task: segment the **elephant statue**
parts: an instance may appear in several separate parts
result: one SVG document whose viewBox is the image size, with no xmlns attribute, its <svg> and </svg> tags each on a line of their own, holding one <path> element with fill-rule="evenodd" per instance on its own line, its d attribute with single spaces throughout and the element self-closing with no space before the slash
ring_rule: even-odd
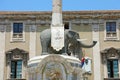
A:
<svg viewBox="0 0 120 80">
<path fill-rule="evenodd" d="M 51 54 L 65 54 L 70 55 L 70 50 L 69 49 L 70 45 L 75 45 L 79 47 L 79 48 L 83 48 L 81 47 L 86 48 L 90 48 L 94 46 L 97 42 L 96 41 L 92 41 L 94 42 L 90 45 L 86 45 L 82 43 L 79 39 L 80 39 L 79 35 L 76 31 L 70 30 L 65 30 L 64 33 L 64 39 L 65 39 L 64 43 L 65 43 L 63 48 L 61 49 L 63 50 L 58 51 L 54 50 L 51 46 L 51 29 L 47 29 L 43 31 L 42 31 L 40 35 L 40 39 L 42 48 L 42 55 Z"/>
</svg>

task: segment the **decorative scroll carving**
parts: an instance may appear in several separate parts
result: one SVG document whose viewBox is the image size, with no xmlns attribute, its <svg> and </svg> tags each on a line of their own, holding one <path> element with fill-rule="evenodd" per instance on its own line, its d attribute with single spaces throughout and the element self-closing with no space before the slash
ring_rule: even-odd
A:
<svg viewBox="0 0 120 80">
<path fill-rule="evenodd" d="M 27 64 L 28 56 L 28 52 L 25 51 L 21 49 L 16 48 L 14 49 L 13 49 L 9 51 L 6 52 L 6 62 L 7 60 L 6 64 L 8 65 L 9 64 L 11 60 L 21 60 L 19 59 L 23 60 L 23 63 L 26 64 Z"/>
<path fill-rule="evenodd" d="M 112 48 L 108 48 L 102 51 L 101 50 L 102 59 L 103 57 L 102 61 L 103 59 L 103 64 L 106 60 L 107 59 L 118 59 L 120 56 L 120 49 L 118 49 L 111 47 Z"/>
</svg>

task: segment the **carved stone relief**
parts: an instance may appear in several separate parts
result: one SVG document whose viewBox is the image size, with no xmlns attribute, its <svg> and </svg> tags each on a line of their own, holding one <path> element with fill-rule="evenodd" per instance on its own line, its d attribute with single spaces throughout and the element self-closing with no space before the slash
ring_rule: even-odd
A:
<svg viewBox="0 0 120 80">
<path fill-rule="evenodd" d="M 27 66 L 27 62 L 29 57 L 28 56 L 28 52 L 25 51 L 21 49 L 17 48 L 13 49 L 12 49 L 6 52 L 6 62 L 7 72 L 6 76 L 7 74 L 7 79 L 10 79 L 11 69 L 11 61 L 16 60 L 22 60 L 23 64 L 22 69 L 22 78 L 25 78 L 24 74 L 25 76 L 25 71 L 24 71 Z"/>
<path fill-rule="evenodd" d="M 23 63 L 26 64 L 28 59 L 28 52 L 25 51 L 17 48 L 13 49 L 9 51 L 6 52 L 6 60 L 7 62 L 5 63 L 9 64 L 11 60 L 23 60 Z"/>
<path fill-rule="evenodd" d="M 45 71 L 43 75 L 44 75 L 44 78 L 45 80 L 66 80 L 66 75 L 65 75 L 66 74 L 63 65 L 59 64 L 59 63 L 52 62 L 46 65 L 46 67 L 45 67 Z M 64 74 L 64 75 L 63 74 Z M 63 77 L 64 76 L 64 77 Z"/>
<path fill-rule="evenodd" d="M 108 48 L 102 51 L 101 52 L 101 56 L 104 63 L 107 59 L 118 59 L 120 56 L 120 49 L 118 49 L 111 47 L 112 48 Z"/>
</svg>

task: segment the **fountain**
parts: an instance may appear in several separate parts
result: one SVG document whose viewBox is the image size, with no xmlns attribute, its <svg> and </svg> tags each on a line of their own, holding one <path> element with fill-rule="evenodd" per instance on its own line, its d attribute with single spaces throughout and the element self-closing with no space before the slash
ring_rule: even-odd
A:
<svg viewBox="0 0 120 80">
<path fill-rule="evenodd" d="M 81 56 L 79 54 L 74 54 L 74 52 L 73 50 L 77 48 L 78 50 L 81 47 L 89 48 L 93 47 L 96 43 L 94 40 L 92 45 L 86 45 L 81 42 L 79 38 L 79 34 L 77 32 L 70 30 L 64 30 L 64 26 L 62 22 L 62 0 L 53 0 L 53 7 L 52 18 L 51 29 L 47 29 L 42 32 L 41 33 L 40 40 L 41 38 L 42 51 L 41 56 L 37 56 L 33 58 L 31 58 L 28 62 L 28 70 L 27 68 L 28 74 L 28 80 L 83 80 L 82 77 L 84 76 L 82 76 L 84 72 L 81 67 L 81 63 L 79 59 Z M 74 47 L 74 49 L 70 50 L 70 47 Z M 74 56 L 70 56 L 72 53 Z M 76 57 L 75 57 L 76 55 L 78 56 Z"/>
<path fill-rule="evenodd" d="M 49 55 L 38 56 L 29 60 L 28 65 L 28 71 L 29 79 L 27 80 L 82 80 L 82 77 L 83 71 L 80 66 L 81 66 L 80 60 L 77 58 L 68 56 L 53 54 Z"/>
</svg>

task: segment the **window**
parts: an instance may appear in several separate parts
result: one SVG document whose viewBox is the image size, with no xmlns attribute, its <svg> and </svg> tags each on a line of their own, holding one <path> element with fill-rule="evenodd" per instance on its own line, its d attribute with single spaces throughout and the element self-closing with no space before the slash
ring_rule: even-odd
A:
<svg viewBox="0 0 120 80">
<path fill-rule="evenodd" d="M 71 21 L 67 21 L 65 22 L 64 23 L 64 29 L 71 29 L 71 24 L 72 26 Z"/>
<path fill-rule="evenodd" d="M 117 22 L 113 21 L 109 22 L 106 22 L 106 39 L 107 39 L 111 40 L 110 39 L 112 40 L 115 39 L 113 40 L 118 39 L 118 35 L 117 32 L 118 34 L 117 27 Z"/>
<path fill-rule="evenodd" d="M 68 22 L 64 24 L 64 28 L 67 29 L 69 29 L 69 23 Z"/>
<path fill-rule="evenodd" d="M 119 73 L 118 60 L 116 59 L 114 60 L 110 59 L 112 60 L 107 60 L 107 64 L 108 74 L 108 78 L 118 78 L 119 77 Z"/>
<path fill-rule="evenodd" d="M 23 22 L 14 22 L 13 24 L 12 22 L 11 30 L 12 28 L 11 33 L 11 41 L 25 41 L 25 37 L 24 26 Z"/>
<path fill-rule="evenodd" d="M 23 23 L 13 23 L 13 38 L 22 38 L 23 36 Z"/>
<path fill-rule="evenodd" d="M 26 68 L 27 70 L 27 62 L 29 58 L 28 52 L 18 48 L 14 48 L 16 49 L 12 49 L 6 52 L 6 74 L 5 72 L 6 76 L 5 80 L 15 80 L 13 79 L 17 80 L 20 79 L 21 80 L 25 80 L 26 78 L 25 74 L 26 75 L 27 75 L 25 71 Z"/>
<path fill-rule="evenodd" d="M 116 22 L 106 22 L 106 28 L 107 32 L 116 32 Z"/>
<path fill-rule="evenodd" d="M 16 33 L 22 33 L 23 29 L 23 23 L 14 23 L 13 26 L 13 32 Z"/>
<path fill-rule="evenodd" d="M 119 67 L 120 64 L 119 59 L 120 61 L 119 57 L 120 53 L 119 54 L 120 50 L 119 48 L 109 47 L 111 48 L 107 48 L 101 51 L 101 56 L 102 60 L 101 58 L 104 70 L 104 80 L 118 80 L 116 79 L 120 80 L 118 79 L 119 77 L 119 72 L 120 70 L 119 69 L 120 65 Z"/>
<path fill-rule="evenodd" d="M 11 78 L 21 79 L 22 77 L 22 60 L 19 60 L 15 61 L 11 61 Z"/>
</svg>

